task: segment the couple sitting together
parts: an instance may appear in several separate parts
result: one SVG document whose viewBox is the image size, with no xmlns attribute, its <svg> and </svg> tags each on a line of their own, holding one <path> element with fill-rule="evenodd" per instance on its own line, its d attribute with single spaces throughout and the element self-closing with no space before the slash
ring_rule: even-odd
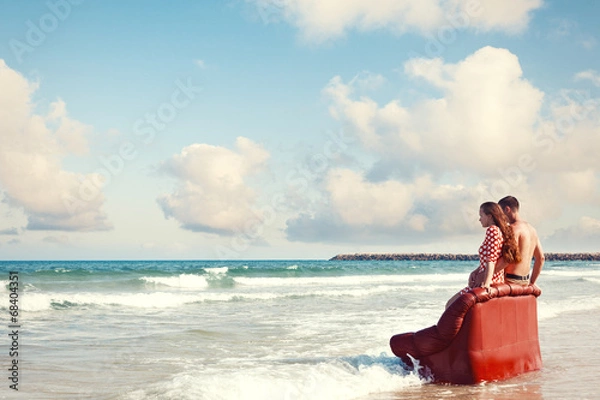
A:
<svg viewBox="0 0 600 400">
<path fill-rule="evenodd" d="M 506 196 L 497 203 L 489 202 L 481 204 L 479 212 L 481 225 L 486 229 L 485 239 L 479 249 L 480 266 L 470 274 L 467 287 L 452 297 L 446 304 L 446 308 L 461 295 L 476 287 L 483 287 L 488 288 L 492 285 L 505 282 L 515 284 L 527 285 L 535 283 L 539 275 L 545 260 L 539 239 L 536 230 L 519 216 L 519 202 L 514 196 Z M 530 276 L 531 259 L 535 260 Z"/>
</svg>

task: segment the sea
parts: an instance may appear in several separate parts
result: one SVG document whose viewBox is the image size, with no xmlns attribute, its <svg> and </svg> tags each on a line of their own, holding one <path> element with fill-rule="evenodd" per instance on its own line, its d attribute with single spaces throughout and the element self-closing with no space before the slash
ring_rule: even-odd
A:
<svg viewBox="0 0 600 400">
<path fill-rule="evenodd" d="M 444 385 L 431 383 L 403 365 L 391 352 L 388 343 L 391 335 L 418 330 L 436 324 L 448 299 L 465 285 L 469 272 L 477 266 L 475 262 L 449 261 L 209 260 L 153 261 L 0 261 L 0 307 L 2 311 L 0 345 L 0 398 L 41 399 L 160 399 L 247 400 L 338 399 L 385 400 L 408 399 L 600 399 L 597 383 L 600 372 L 600 262 L 547 262 L 537 283 L 543 293 L 538 299 L 538 319 L 543 369 L 503 381 L 468 385 Z"/>
</svg>

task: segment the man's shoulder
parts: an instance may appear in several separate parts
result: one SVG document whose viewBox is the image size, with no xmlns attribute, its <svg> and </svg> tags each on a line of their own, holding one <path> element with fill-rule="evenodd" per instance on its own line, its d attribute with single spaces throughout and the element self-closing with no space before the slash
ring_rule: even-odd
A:
<svg viewBox="0 0 600 400">
<path fill-rule="evenodd" d="M 522 220 L 520 220 L 510 225 L 513 227 L 513 231 L 518 235 L 520 234 L 537 235 L 537 233 L 535 229 L 531 224 L 526 221 Z"/>
</svg>

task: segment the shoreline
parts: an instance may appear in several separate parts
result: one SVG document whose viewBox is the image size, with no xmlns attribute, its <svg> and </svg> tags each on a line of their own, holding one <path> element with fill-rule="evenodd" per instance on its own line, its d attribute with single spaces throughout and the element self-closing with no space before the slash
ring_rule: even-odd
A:
<svg viewBox="0 0 600 400">
<path fill-rule="evenodd" d="M 353 254 L 339 254 L 329 259 L 329 261 L 477 261 L 480 257 L 476 254 L 461 254 L 439 253 L 355 253 Z M 596 253 L 545 253 L 545 261 L 600 261 L 600 252 Z"/>
</svg>

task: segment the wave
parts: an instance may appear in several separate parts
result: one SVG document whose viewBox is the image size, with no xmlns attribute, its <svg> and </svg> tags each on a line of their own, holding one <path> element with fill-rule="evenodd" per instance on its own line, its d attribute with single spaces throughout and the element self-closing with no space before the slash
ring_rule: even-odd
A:
<svg viewBox="0 0 600 400">
<path fill-rule="evenodd" d="M 246 294 L 234 293 L 214 293 L 182 294 L 174 295 L 168 292 L 155 292 L 153 293 L 113 294 L 91 293 L 79 293 L 75 294 L 63 293 L 32 293 L 21 299 L 21 309 L 25 311 L 43 311 L 51 309 L 57 310 L 74 308 L 83 309 L 93 308 L 118 307 L 129 309 L 155 309 L 176 308 L 184 305 L 205 302 L 220 302 L 246 300 L 265 300 L 280 297 L 273 293 L 250 293 Z"/>
<path fill-rule="evenodd" d="M 595 310 L 600 308 L 600 297 L 592 297 L 586 296 L 584 297 L 577 297 L 556 301 L 549 303 L 538 300 L 538 320 L 544 320 L 554 318 L 564 313 Z"/>
<path fill-rule="evenodd" d="M 182 274 L 177 276 L 163 277 L 146 277 L 146 276 L 139 278 L 142 281 L 159 286 L 163 286 L 181 288 L 200 288 L 198 289 L 208 288 L 208 282 L 205 276 L 201 276 L 192 274 Z"/>
<path fill-rule="evenodd" d="M 223 291 L 199 291 L 195 290 L 179 292 L 165 291 L 129 293 L 110 293 L 96 292 L 62 293 L 31 292 L 21 298 L 20 308 L 25 311 L 43 311 L 51 309 L 59 310 L 70 309 L 82 309 L 114 307 L 128 309 L 163 309 L 176 308 L 191 304 L 204 303 L 250 301 L 262 301 L 282 299 L 293 299 L 313 297 L 332 298 L 361 298 L 386 293 L 414 293 L 433 292 L 441 290 L 447 290 L 449 286 L 433 285 L 425 287 L 419 286 L 374 285 L 363 287 L 343 287 L 334 288 L 328 287 L 298 288 L 294 290 L 277 290 L 243 291 L 239 290 Z M 4 305 L 0 309 L 6 309 Z"/>
<path fill-rule="evenodd" d="M 272 277 L 235 277 L 235 283 L 246 286 L 276 287 L 321 286 L 352 286 L 368 284 L 382 284 L 433 283 L 437 283 L 466 282 L 467 276 L 463 274 L 435 274 L 431 275 L 356 275 L 321 277 L 296 277 L 292 278 Z"/>
<path fill-rule="evenodd" d="M 233 278 L 226 275 L 226 268 L 216 272 L 211 271 L 208 275 L 186 274 L 181 274 L 176 276 L 160 277 L 143 276 L 138 279 L 148 284 L 152 284 L 156 287 L 166 287 L 182 289 L 193 289 L 202 290 L 210 288 L 230 288 L 235 286 L 235 281 Z"/>
<path fill-rule="evenodd" d="M 206 267 L 204 269 L 208 274 L 217 275 L 221 275 L 226 274 L 229 270 L 229 268 L 227 267 L 214 267 L 210 268 Z"/>
<path fill-rule="evenodd" d="M 441 283 L 466 282 L 466 276 L 462 274 L 409 275 L 361 275 L 314 277 L 233 277 L 226 275 L 225 271 L 205 275 L 189 274 L 182 274 L 175 276 L 159 277 L 145 276 L 138 278 L 147 283 L 166 287 L 192 289 L 205 289 L 209 288 L 242 286 L 249 287 L 289 287 L 312 286 L 352 286 L 368 284 L 391 284 L 414 283 Z"/>
<path fill-rule="evenodd" d="M 600 277 L 600 270 L 578 269 L 545 269 L 541 271 L 541 275 L 547 276 L 570 277 Z"/>
<path fill-rule="evenodd" d="M 374 393 L 393 392 L 412 387 L 418 387 L 426 383 L 415 374 L 404 369 L 398 358 L 385 355 L 375 356 L 362 355 L 356 357 L 284 360 L 276 366 L 254 365 L 253 361 L 239 360 L 244 367 L 226 371 L 204 367 L 191 369 L 173 376 L 169 381 L 157 383 L 147 388 L 129 392 L 129 398 L 177 398 L 181 399 L 200 398 L 207 400 L 220 399 L 298 399 L 326 399 L 335 400 L 339 399 L 360 398 Z"/>
</svg>

